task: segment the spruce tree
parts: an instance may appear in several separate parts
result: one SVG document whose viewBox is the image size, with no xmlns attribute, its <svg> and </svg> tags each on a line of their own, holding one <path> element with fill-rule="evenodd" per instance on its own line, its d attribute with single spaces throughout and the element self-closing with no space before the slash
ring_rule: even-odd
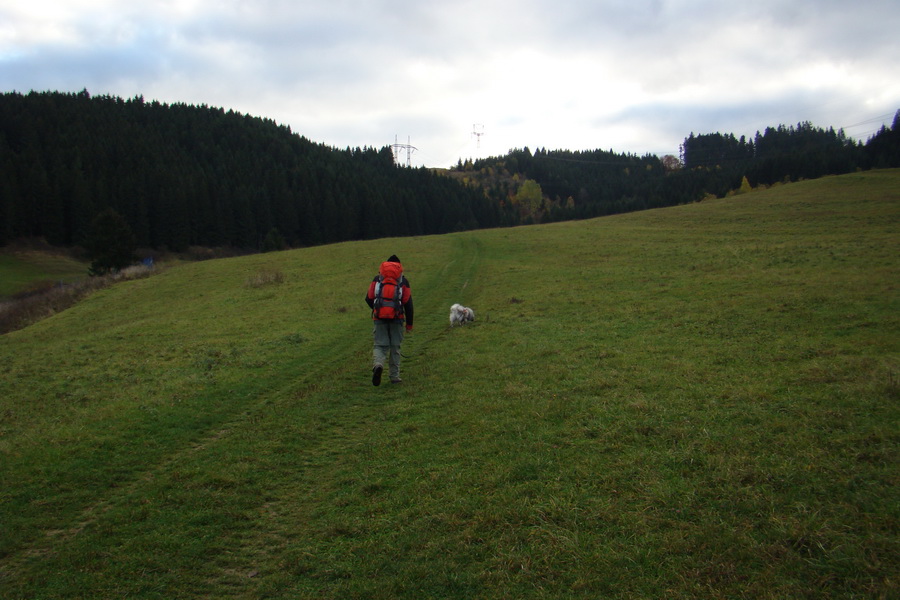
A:
<svg viewBox="0 0 900 600">
<path fill-rule="evenodd" d="M 111 272 L 116 272 L 133 263 L 135 259 L 136 241 L 131 229 L 123 217 L 112 208 L 108 208 L 97 215 L 92 222 L 91 230 L 85 246 L 92 260 L 90 271 L 90 275 L 104 275 Z"/>
<path fill-rule="evenodd" d="M 273 227 L 268 233 L 263 241 L 262 248 L 262 252 L 280 251 L 285 249 L 287 246 L 286 242 L 283 236 L 277 228 Z"/>
</svg>

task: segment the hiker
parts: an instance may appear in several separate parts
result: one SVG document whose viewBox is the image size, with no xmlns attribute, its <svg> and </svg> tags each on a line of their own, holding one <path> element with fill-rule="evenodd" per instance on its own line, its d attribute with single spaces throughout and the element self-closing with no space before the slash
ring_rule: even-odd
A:
<svg viewBox="0 0 900 600">
<path fill-rule="evenodd" d="M 374 329 L 373 333 L 374 337 L 372 383 L 376 386 L 380 385 L 385 364 L 385 360 L 389 358 L 389 374 L 391 383 L 402 383 L 400 376 L 401 344 L 404 338 L 404 324 L 406 332 L 411 332 L 413 328 L 413 303 L 408 279 L 403 274 L 402 266 L 397 255 L 393 255 L 380 265 L 379 274 L 375 276 L 369 287 L 366 297 L 366 302 L 373 311 Z"/>
</svg>

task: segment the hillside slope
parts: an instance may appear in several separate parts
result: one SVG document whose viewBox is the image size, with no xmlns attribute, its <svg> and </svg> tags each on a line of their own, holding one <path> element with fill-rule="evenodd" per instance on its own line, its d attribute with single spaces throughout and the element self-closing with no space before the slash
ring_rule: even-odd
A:
<svg viewBox="0 0 900 600">
<path fill-rule="evenodd" d="M 263 249 L 270 235 L 296 247 L 393 235 L 433 234 L 502 224 L 500 211 L 479 192 L 423 169 L 397 168 L 390 147 L 340 150 L 310 141 L 271 120 L 206 106 L 146 102 L 139 96 L 129 100 L 107 96 L 92 96 L 85 90 L 76 94 L 55 92 L 1 93 L 0 103 L 0 247 L 21 238 L 43 238 L 55 246 L 90 246 L 95 217 L 111 207 L 125 219 L 139 247 L 180 252 L 192 246 Z"/>
<path fill-rule="evenodd" d="M 89 265 L 79 261 L 69 255 L 56 252 L 51 248 L 31 248 L 18 246 L 0 249 L 0 302 L 16 294 L 22 293 L 38 287 L 62 281 L 67 282 L 86 276 Z"/>
<path fill-rule="evenodd" d="M 898 432 L 898 244 L 900 170 L 824 178 L 733 198 L 581 222 L 352 243 L 183 265 L 151 278 L 115 285 L 68 311 L 0 339 L 0 596 L 7 598 L 241 598 L 886 597 L 898 594 L 900 511 L 896 503 Z M 371 325 L 362 296 L 379 263 L 394 252 L 403 260 L 416 300 L 416 328 L 404 345 L 403 386 L 370 386 Z M 454 301 L 475 308 L 477 322 L 449 330 L 446 311 Z M 256 287 L 247 283 L 280 272 L 285 281 Z"/>
</svg>

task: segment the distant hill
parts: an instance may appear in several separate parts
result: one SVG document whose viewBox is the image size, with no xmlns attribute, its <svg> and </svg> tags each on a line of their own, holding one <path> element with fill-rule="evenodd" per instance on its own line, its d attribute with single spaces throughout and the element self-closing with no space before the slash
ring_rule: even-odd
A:
<svg viewBox="0 0 900 600">
<path fill-rule="evenodd" d="M 457 178 L 484 189 L 487 196 L 502 206 L 513 209 L 515 218 L 523 222 L 557 221 L 579 219 L 693 202 L 710 196 L 721 197 L 740 190 L 764 188 L 777 184 L 871 169 L 900 166 L 900 114 L 899 110 L 891 128 L 884 128 L 864 144 L 846 137 L 842 131 L 818 128 L 807 122 L 791 126 L 768 127 L 750 140 L 720 133 L 689 135 L 683 142 L 680 157 L 647 155 L 641 156 L 598 150 L 587 151 L 514 149 L 504 156 L 459 163 L 452 171 Z"/>
<path fill-rule="evenodd" d="M 808 123 L 768 128 L 749 141 L 718 133 L 686 137 L 681 157 L 638 156 L 598 150 L 580 151 L 514 149 L 504 156 L 463 163 L 448 171 L 397 167 L 389 147 L 336 149 L 310 140 L 271 120 L 211 107 L 90 95 L 86 90 L 76 94 L 55 92 L 7 93 L 0 96 L 0 246 L 19 238 L 43 238 L 55 246 L 85 245 L 95 216 L 110 207 L 124 217 L 139 247 L 182 251 L 192 246 L 237 248 L 252 251 L 264 249 L 270 240 L 296 247 L 391 236 L 409 236 L 590 217 L 694 202 L 708 196 L 722 197 L 735 190 L 878 167 L 900 166 L 900 130 L 897 119 L 864 145 L 830 129 L 819 129 Z"/>
<path fill-rule="evenodd" d="M 228 246 L 258 250 L 268 233 L 276 229 L 290 246 L 306 246 L 346 240 L 439 233 L 500 225 L 500 209 L 477 191 L 423 169 L 414 170 L 395 166 L 390 148 L 337 149 L 313 142 L 272 121 L 207 106 L 171 105 L 105 96 L 91 97 L 86 91 L 76 94 L 51 93 L 3 94 L 0 102 L 0 245 L 21 237 L 43 237 L 56 246 L 83 244 L 94 216 L 109 206 L 125 217 L 142 247 L 182 250 L 190 246 Z"/>
</svg>

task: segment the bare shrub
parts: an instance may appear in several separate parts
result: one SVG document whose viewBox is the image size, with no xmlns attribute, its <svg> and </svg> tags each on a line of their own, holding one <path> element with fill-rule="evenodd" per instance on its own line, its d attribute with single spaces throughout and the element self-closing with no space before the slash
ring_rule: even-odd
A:
<svg viewBox="0 0 900 600">
<path fill-rule="evenodd" d="M 112 277 L 93 277 L 73 283 L 56 285 L 40 292 L 27 294 L 13 299 L 0 305 L 0 335 L 20 329 L 65 310 L 96 290 L 108 287 L 112 282 Z"/>
<path fill-rule="evenodd" d="M 132 265 L 121 270 L 111 276 L 115 281 L 126 280 L 140 279 L 148 277 L 155 271 L 153 266 L 141 264 L 142 265 Z"/>
<path fill-rule="evenodd" d="M 275 269 L 263 269 L 247 278 L 246 285 L 247 287 L 256 288 L 264 287 L 264 286 L 284 283 L 285 277 L 282 271 Z"/>
</svg>

